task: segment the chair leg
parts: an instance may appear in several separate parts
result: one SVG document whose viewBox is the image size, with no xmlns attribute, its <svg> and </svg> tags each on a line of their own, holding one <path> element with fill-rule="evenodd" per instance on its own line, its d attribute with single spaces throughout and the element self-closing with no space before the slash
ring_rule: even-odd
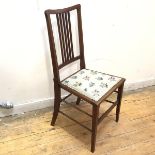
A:
<svg viewBox="0 0 155 155">
<path fill-rule="evenodd" d="M 92 116 L 92 128 L 91 143 L 91 152 L 93 153 L 95 150 L 96 140 L 97 130 L 98 120 L 99 110 L 99 106 L 95 105 L 93 105 L 92 114 L 93 118 Z"/>
<path fill-rule="evenodd" d="M 81 100 L 82 99 L 78 97 L 76 103 L 76 105 L 80 105 L 79 104 Z"/>
<path fill-rule="evenodd" d="M 55 90 L 55 94 L 54 105 L 54 110 L 52 119 L 51 124 L 53 126 L 54 126 L 57 118 L 60 106 L 61 100 L 61 92 L 60 88 L 56 88 Z"/>
<path fill-rule="evenodd" d="M 117 102 L 116 113 L 116 122 L 120 121 L 119 120 L 119 117 L 121 105 L 122 96 L 123 92 L 124 82 L 118 89 L 117 101 L 118 103 Z"/>
</svg>

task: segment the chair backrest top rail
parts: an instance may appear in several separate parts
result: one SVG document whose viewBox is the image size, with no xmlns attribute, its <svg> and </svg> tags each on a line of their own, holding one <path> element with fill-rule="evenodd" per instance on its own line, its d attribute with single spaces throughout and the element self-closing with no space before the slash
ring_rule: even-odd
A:
<svg viewBox="0 0 155 155">
<path fill-rule="evenodd" d="M 49 9 L 45 10 L 45 13 L 48 14 L 57 14 L 71 11 L 77 9 L 81 8 L 80 7 L 80 4 L 78 4 L 67 8 L 59 9 Z"/>
</svg>

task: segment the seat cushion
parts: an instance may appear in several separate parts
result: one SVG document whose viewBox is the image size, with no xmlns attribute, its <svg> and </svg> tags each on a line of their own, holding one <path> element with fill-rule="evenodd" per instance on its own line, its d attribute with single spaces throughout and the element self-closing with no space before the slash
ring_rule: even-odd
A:
<svg viewBox="0 0 155 155">
<path fill-rule="evenodd" d="M 62 84 L 67 86 L 91 99 L 95 101 L 97 101 L 107 92 L 122 79 L 119 77 L 114 76 L 99 72 L 92 70 L 87 69 L 83 69 L 62 81 Z"/>
</svg>

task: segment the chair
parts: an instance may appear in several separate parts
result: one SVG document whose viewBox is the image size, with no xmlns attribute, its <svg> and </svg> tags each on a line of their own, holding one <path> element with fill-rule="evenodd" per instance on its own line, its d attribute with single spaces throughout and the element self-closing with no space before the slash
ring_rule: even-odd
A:
<svg viewBox="0 0 155 155">
<path fill-rule="evenodd" d="M 77 123 L 81 125 L 87 129 L 91 132 L 91 152 L 95 152 L 95 147 L 97 130 L 97 126 L 108 114 L 116 105 L 116 122 L 120 121 L 119 120 L 119 116 L 122 96 L 125 79 L 120 77 L 115 76 L 88 69 L 85 68 L 84 48 L 83 41 L 83 36 L 81 14 L 81 8 L 80 4 L 66 8 L 54 10 L 45 10 L 45 14 L 47 25 L 49 40 L 52 61 L 54 78 L 54 110 L 51 125 L 54 126 L 59 112 L 60 113 L 66 116 Z M 92 128 L 90 129 L 79 122 L 75 120 L 60 110 L 60 104 L 62 101 L 67 103 L 66 99 L 72 94 L 77 97 L 75 108 L 86 114 L 92 118 Z M 73 37 L 72 39 L 73 32 L 71 27 L 72 23 L 71 19 L 70 14 L 73 10 L 76 12 L 77 18 L 78 36 L 79 46 L 80 52 L 79 50 L 79 55 L 75 56 L 75 51 L 73 48 Z M 60 78 L 60 70 L 66 66 L 78 60 L 80 61 L 80 69 L 66 78 L 62 80 Z M 58 31 L 57 35 L 58 35 L 61 48 L 59 52 L 61 51 L 61 64 L 58 63 L 58 57 L 55 45 L 56 41 L 53 30 L 53 25 L 51 16 L 55 15 L 57 26 Z M 89 114 L 77 107 L 81 100 L 88 102 L 92 107 L 92 115 Z M 103 114 L 99 118 L 99 111 L 100 105 L 103 101 L 108 102 L 111 104 L 110 108 Z M 112 93 L 116 93 L 117 97 L 116 96 L 116 101 L 111 101 L 107 99 Z M 61 98 L 61 89 L 63 89 L 71 94 L 63 98 Z"/>
</svg>

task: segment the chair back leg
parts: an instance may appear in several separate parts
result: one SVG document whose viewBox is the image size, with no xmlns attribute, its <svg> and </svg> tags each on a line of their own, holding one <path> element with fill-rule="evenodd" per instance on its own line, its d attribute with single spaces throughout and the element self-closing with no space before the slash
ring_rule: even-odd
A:
<svg viewBox="0 0 155 155">
<path fill-rule="evenodd" d="M 52 119 L 51 124 L 53 126 L 54 126 L 58 115 L 61 101 L 61 91 L 60 87 L 57 86 L 57 88 L 55 88 L 55 92 L 54 105 L 54 110 Z"/>
<path fill-rule="evenodd" d="M 81 100 L 82 99 L 78 97 L 76 103 L 76 105 L 80 105 L 79 104 Z"/>
<path fill-rule="evenodd" d="M 124 82 L 118 89 L 117 101 L 116 114 L 116 122 L 120 121 L 119 120 L 119 117 L 121 104 L 122 96 L 123 92 Z"/>
</svg>

